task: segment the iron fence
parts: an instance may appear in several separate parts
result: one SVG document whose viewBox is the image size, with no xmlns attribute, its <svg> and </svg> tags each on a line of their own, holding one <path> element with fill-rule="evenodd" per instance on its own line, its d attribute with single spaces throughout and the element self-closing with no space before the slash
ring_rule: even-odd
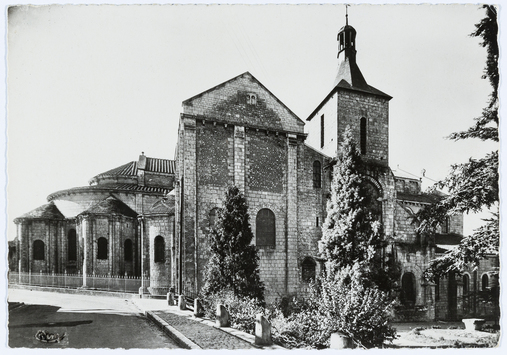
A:
<svg viewBox="0 0 507 355">
<path fill-rule="evenodd" d="M 9 272 L 8 279 L 8 284 L 14 284 L 34 286 L 62 288 L 79 288 L 84 286 L 84 278 L 82 274 L 62 274 L 50 273 L 52 274 L 43 273 Z M 94 290 L 98 290 L 115 292 L 138 293 L 142 283 L 146 289 L 150 285 L 149 278 L 147 277 L 127 276 L 101 275 L 90 274 L 86 276 L 86 288 Z"/>
</svg>

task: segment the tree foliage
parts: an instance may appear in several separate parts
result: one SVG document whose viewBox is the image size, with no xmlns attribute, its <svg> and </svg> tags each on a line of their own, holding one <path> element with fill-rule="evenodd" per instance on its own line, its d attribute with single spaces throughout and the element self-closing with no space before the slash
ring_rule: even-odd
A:
<svg viewBox="0 0 507 355">
<path fill-rule="evenodd" d="M 233 186 L 228 188 L 222 208 L 218 212 L 217 222 L 209 234 L 210 256 L 205 275 L 205 284 L 203 288 L 203 295 L 208 296 L 226 290 L 231 291 L 238 296 L 245 296 L 256 299 L 262 302 L 264 298 L 264 288 L 259 275 L 259 259 L 255 246 L 250 244 L 252 240 L 253 235 L 249 221 L 248 207 L 245 199 L 237 187 Z"/>
<path fill-rule="evenodd" d="M 365 186 L 364 167 L 355 143 L 352 138 L 351 131 L 348 127 L 344 134 L 343 140 L 339 150 L 333 170 L 333 177 L 331 185 L 331 194 L 327 206 L 327 216 L 322 226 L 323 234 L 319 246 L 320 252 L 326 260 L 331 270 L 336 270 L 342 267 L 354 265 L 354 263 L 372 259 L 377 248 L 382 244 L 381 224 L 365 204 L 367 190 Z"/>
<path fill-rule="evenodd" d="M 333 177 L 331 185 L 331 192 L 327 207 L 327 215 L 322 228 L 323 234 L 319 244 L 320 253 L 327 261 L 327 265 L 330 276 L 342 268 L 360 264 L 365 274 L 369 275 L 368 279 L 375 285 L 384 290 L 392 290 L 393 282 L 399 275 L 399 268 L 393 256 L 381 259 L 380 250 L 386 246 L 379 215 L 382 211 L 376 207 L 380 202 L 375 199 L 379 195 L 372 192 L 373 187 L 366 176 L 366 165 L 362 160 L 352 136 L 351 130 L 347 128 L 344 133 L 343 139 L 338 152 L 333 170 Z"/>
<path fill-rule="evenodd" d="M 419 223 L 418 232 L 423 233 L 433 233 L 440 224 L 445 220 L 446 216 L 459 213 L 479 212 L 486 208 L 498 208 L 499 198 L 499 158 L 498 149 L 489 153 L 485 157 L 477 159 L 471 158 L 465 163 L 452 165 L 450 173 L 447 177 L 435 185 L 435 189 L 446 189 L 448 193 L 441 201 L 434 205 L 420 210 L 416 215 L 416 219 Z M 453 133 L 448 138 L 455 140 L 477 138 L 486 141 L 499 142 L 498 90 L 499 78 L 498 61 L 499 57 L 497 11 L 493 5 L 482 5 L 487 14 L 477 25 L 471 36 L 482 38 L 481 45 L 486 48 L 487 56 L 483 79 L 488 79 L 492 87 L 487 105 L 484 109 L 481 116 L 475 119 L 475 124 L 466 131 Z M 464 237 L 458 248 L 433 261 L 428 272 L 432 277 L 445 274 L 451 271 L 462 271 L 467 263 L 476 263 L 487 254 L 499 254 L 499 213 L 493 213 L 491 218 L 485 220 L 485 225 L 475 231 L 472 235 Z"/>
</svg>

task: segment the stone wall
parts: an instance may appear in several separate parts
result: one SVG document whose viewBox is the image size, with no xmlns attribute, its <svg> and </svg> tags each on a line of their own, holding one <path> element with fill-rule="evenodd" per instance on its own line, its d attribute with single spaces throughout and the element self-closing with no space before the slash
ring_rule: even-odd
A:
<svg viewBox="0 0 507 355">
<path fill-rule="evenodd" d="M 338 90 L 338 135 L 340 142 L 347 125 L 351 129 L 359 148 L 360 136 L 360 121 L 361 117 L 365 117 L 367 123 L 366 158 L 383 164 L 388 165 L 389 144 L 388 140 L 389 136 L 389 119 L 388 115 L 389 111 L 389 102 L 387 98 L 345 90 Z"/>
</svg>

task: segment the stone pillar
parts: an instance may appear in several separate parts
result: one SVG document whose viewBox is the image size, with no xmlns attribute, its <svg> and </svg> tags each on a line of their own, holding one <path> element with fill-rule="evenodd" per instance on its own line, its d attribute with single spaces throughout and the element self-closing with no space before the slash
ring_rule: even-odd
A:
<svg viewBox="0 0 507 355">
<path fill-rule="evenodd" d="M 353 347 L 351 338 L 344 334 L 340 332 L 336 332 L 331 334 L 330 343 L 330 348 L 333 349 L 348 349 Z"/>
<path fill-rule="evenodd" d="M 295 291 L 297 287 L 298 277 L 297 248 L 298 250 L 298 209 L 297 211 L 298 199 L 297 187 L 298 181 L 297 161 L 298 145 L 297 136 L 294 134 L 288 134 L 287 141 L 287 147 L 288 151 L 287 158 L 287 188 L 286 209 L 287 213 L 286 222 L 286 282 L 286 293 L 290 293 Z"/>
<path fill-rule="evenodd" d="M 166 296 L 166 300 L 167 300 L 169 306 L 174 306 L 174 301 L 175 301 L 174 297 L 174 293 L 172 292 L 168 292 Z"/>
<path fill-rule="evenodd" d="M 216 315 L 216 325 L 219 327 L 228 327 L 229 325 L 229 314 L 227 310 L 224 305 L 220 304 L 217 304 Z"/>
<path fill-rule="evenodd" d="M 28 235 L 28 230 L 29 226 L 26 220 L 20 219 L 22 220 L 16 220 L 17 226 L 17 234 L 19 242 L 19 264 L 18 268 L 19 272 L 29 272 L 29 253 L 28 242 L 29 244 Z"/>
<path fill-rule="evenodd" d="M 145 264 L 144 240 L 144 222 L 145 222 L 144 218 L 141 214 L 139 217 L 138 215 L 138 223 L 140 231 L 140 261 L 141 267 L 140 269 L 141 273 L 140 278 L 141 276 L 141 286 L 139 289 L 139 294 L 142 298 L 142 296 L 146 291 L 146 287 L 144 281 L 145 274 L 144 270 Z"/>
<path fill-rule="evenodd" d="M 197 317 L 202 317 L 204 314 L 204 310 L 202 306 L 201 301 L 199 298 L 195 298 L 194 301 L 194 316 Z"/>
<path fill-rule="evenodd" d="M 82 268 L 83 276 L 83 288 L 87 288 L 87 275 L 89 247 L 88 239 L 92 237 L 88 235 L 89 229 L 88 231 L 89 220 L 88 216 L 83 216 L 81 220 L 82 235 L 83 245 L 83 264 Z"/>
<path fill-rule="evenodd" d="M 180 310 L 186 310 L 186 300 L 184 295 L 180 294 L 178 298 L 178 306 Z"/>
<path fill-rule="evenodd" d="M 255 344 L 260 345 L 272 345 L 271 330 L 271 325 L 269 321 L 261 314 L 256 314 L 255 337 Z"/>
<path fill-rule="evenodd" d="M 239 189 L 241 193 L 245 194 L 245 127 L 241 126 L 235 126 L 234 129 L 234 182 L 235 186 Z"/>
<path fill-rule="evenodd" d="M 183 117 L 184 132 L 183 171 L 184 182 L 183 189 L 183 235 L 181 249 L 182 247 L 182 273 L 183 281 L 181 293 L 192 292 L 196 292 L 197 280 L 198 276 L 197 271 L 198 266 L 196 254 L 197 248 L 197 230 L 196 226 L 197 218 L 197 191 L 196 150 L 196 124 L 195 119 L 187 117 Z M 190 290 L 189 288 L 195 288 Z"/>
</svg>

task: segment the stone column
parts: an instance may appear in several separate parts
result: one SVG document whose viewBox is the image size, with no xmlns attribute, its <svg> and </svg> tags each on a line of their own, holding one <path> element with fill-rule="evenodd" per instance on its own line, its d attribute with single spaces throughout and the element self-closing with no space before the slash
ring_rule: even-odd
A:
<svg viewBox="0 0 507 355">
<path fill-rule="evenodd" d="M 19 242 L 19 264 L 18 268 L 19 272 L 29 272 L 29 259 L 28 242 L 29 244 L 28 235 L 28 229 L 29 227 L 27 221 L 23 219 L 19 220 L 16 220 L 17 226 L 17 234 Z"/>
<path fill-rule="evenodd" d="M 140 255 L 141 273 L 140 278 L 141 276 L 141 286 L 139 289 L 139 294 L 142 296 L 146 291 L 146 287 L 144 281 L 145 274 L 144 271 L 145 260 L 144 243 L 144 218 L 142 215 L 138 216 L 138 223 L 140 230 Z"/>
<path fill-rule="evenodd" d="M 183 175 L 184 173 L 183 200 L 182 208 L 184 208 L 183 215 L 183 221 L 182 256 L 183 258 L 182 263 L 183 289 L 180 293 L 188 294 L 189 290 L 195 293 L 196 289 L 188 290 L 189 285 L 197 286 L 197 267 L 198 269 L 196 254 L 197 232 L 196 234 L 197 204 L 196 202 L 197 196 L 196 145 L 196 123 L 194 118 L 183 117 L 184 130 Z"/>
<path fill-rule="evenodd" d="M 298 277 L 297 255 L 298 231 L 297 207 L 298 203 L 297 190 L 298 179 L 297 162 L 298 145 L 297 136 L 294 134 L 288 134 L 287 141 L 287 147 L 288 151 L 287 158 L 287 175 L 286 208 L 287 217 L 286 230 L 286 294 L 296 290 Z"/>
<path fill-rule="evenodd" d="M 234 182 L 235 186 L 239 189 L 241 193 L 245 194 L 245 127 L 241 126 L 235 126 L 234 129 Z"/>
<path fill-rule="evenodd" d="M 81 220 L 82 239 L 83 243 L 82 248 L 83 246 L 83 263 L 82 267 L 83 277 L 83 288 L 87 288 L 87 274 L 89 251 L 88 239 L 90 238 L 88 226 L 89 226 L 89 217 L 87 216 L 83 216 Z"/>
</svg>

